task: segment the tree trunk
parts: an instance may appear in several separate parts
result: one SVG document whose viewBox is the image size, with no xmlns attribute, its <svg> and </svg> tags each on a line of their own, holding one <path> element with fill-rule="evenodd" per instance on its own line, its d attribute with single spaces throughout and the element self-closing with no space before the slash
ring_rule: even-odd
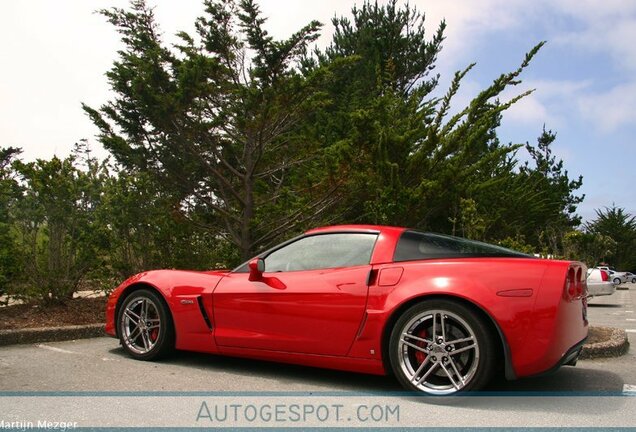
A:
<svg viewBox="0 0 636 432">
<path fill-rule="evenodd" d="M 244 206 L 241 223 L 241 245 L 240 243 L 241 260 L 246 261 L 252 257 L 252 244 L 251 222 L 254 215 L 253 179 L 253 171 L 251 155 L 248 154 L 246 158 L 246 164 L 247 168 L 244 180 L 244 191 L 245 193 Z"/>
</svg>

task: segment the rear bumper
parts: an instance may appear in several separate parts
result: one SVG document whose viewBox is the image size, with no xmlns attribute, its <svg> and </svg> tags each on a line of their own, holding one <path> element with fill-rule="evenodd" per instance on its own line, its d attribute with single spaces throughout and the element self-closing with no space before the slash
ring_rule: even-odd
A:
<svg viewBox="0 0 636 432">
<path fill-rule="evenodd" d="M 583 347 L 588 337 L 582 340 L 570 348 L 553 367 L 543 372 L 533 375 L 534 376 L 542 376 L 551 374 L 559 370 L 561 366 L 575 366 L 577 362 Z"/>
<path fill-rule="evenodd" d="M 542 285 L 541 291 L 537 297 L 534 309 L 529 316 L 528 331 L 524 338 L 511 341 L 511 348 L 513 364 L 517 377 L 534 376 L 558 368 L 563 364 L 570 363 L 577 357 L 575 352 L 582 346 L 588 335 L 587 304 L 587 293 L 584 286 L 581 293 L 574 296 L 564 285 L 564 269 L 558 267 L 559 262 L 554 262 L 546 271 Z M 579 265 L 570 264 L 568 271 L 580 274 L 585 274 L 584 268 Z"/>
<path fill-rule="evenodd" d="M 588 282 L 587 287 L 588 285 L 588 294 L 591 296 L 596 296 L 611 295 L 615 293 L 616 287 L 610 280 L 606 282 Z"/>
<path fill-rule="evenodd" d="M 569 366 L 575 366 L 581 353 L 584 344 L 587 339 L 587 337 L 569 350 L 563 357 L 557 366 L 557 368 L 564 365 Z"/>
</svg>

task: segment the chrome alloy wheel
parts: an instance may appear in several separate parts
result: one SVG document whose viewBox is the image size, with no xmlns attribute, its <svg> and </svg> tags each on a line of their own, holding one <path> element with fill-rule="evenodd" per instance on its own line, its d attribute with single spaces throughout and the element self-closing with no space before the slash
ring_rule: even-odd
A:
<svg viewBox="0 0 636 432">
<path fill-rule="evenodd" d="M 455 393 L 468 385 L 477 372 L 479 361 L 480 351 L 475 332 L 465 320 L 455 313 L 445 310 L 438 309 L 425 311 L 411 319 L 403 328 L 397 347 L 400 367 L 406 378 L 418 389 L 429 394 L 442 395 Z"/>
<path fill-rule="evenodd" d="M 158 306 L 153 300 L 147 297 L 134 297 L 126 304 L 120 320 L 120 333 L 123 343 L 133 352 L 139 354 L 145 354 L 151 351 L 155 346 L 160 337 L 161 327 L 161 321 Z"/>
</svg>

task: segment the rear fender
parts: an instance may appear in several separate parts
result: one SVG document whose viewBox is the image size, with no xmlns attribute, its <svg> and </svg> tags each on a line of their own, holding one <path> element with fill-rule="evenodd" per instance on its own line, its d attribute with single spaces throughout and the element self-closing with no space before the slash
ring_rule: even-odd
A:
<svg viewBox="0 0 636 432">
<path fill-rule="evenodd" d="M 536 259 L 500 258 L 487 259 L 478 259 L 434 260 L 385 265 L 377 268 L 401 266 L 404 271 L 399 283 L 393 286 L 380 286 L 376 283 L 370 286 L 366 322 L 351 350 L 350 355 L 367 357 L 380 355 L 385 335 L 389 333 L 392 325 L 402 312 L 412 304 L 425 298 L 440 297 L 454 298 L 471 305 L 488 318 L 501 339 L 504 353 L 507 359 L 506 377 L 511 378 L 518 376 L 513 355 L 517 346 L 524 343 L 527 337 L 527 332 L 532 323 L 532 312 L 546 266 L 545 261 Z M 499 269 L 496 273 L 493 268 Z"/>
</svg>

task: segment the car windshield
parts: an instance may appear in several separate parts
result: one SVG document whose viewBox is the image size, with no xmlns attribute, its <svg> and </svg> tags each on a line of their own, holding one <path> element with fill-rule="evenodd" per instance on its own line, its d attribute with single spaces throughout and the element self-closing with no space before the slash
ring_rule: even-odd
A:
<svg viewBox="0 0 636 432">
<path fill-rule="evenodd" d="M 472 240 L 451 236 L 407 230 L 401 236 L 396 247 L 394 257 L 394 261 L 405 261 L 426 259 L 447 258 L 476 257 L 506 257 L 533 258 L 532 256 L 516 251 L 498 246 Z"/>
</svg>

